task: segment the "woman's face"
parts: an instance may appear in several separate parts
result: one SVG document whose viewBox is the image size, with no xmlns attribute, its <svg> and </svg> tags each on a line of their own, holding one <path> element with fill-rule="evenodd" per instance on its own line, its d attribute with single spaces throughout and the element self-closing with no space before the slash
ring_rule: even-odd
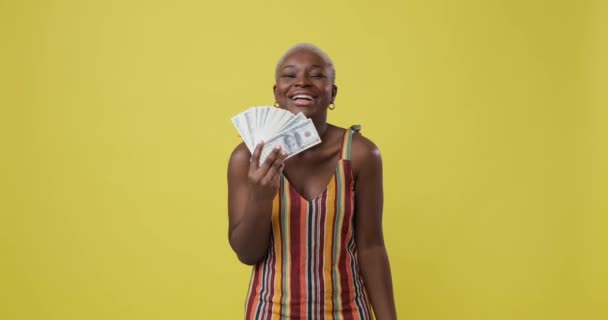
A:
<svg viewBox="0 0 608 320">
<path fill-rule="evenodd" d="M 328 107 L 334 100 L 337 92 L 337 88 L 333 83 L 330 72 L 330 68 L 321 57 L 314 53 L 306 50 L 303 50 L 295 52 L 288 56 L 278 70 L 278 78 L 273 88 L 275 97 L 280 106 L 296 114 L 301 112 L 309 118 L 320 114 L 325 114 Z"/>
</svg>

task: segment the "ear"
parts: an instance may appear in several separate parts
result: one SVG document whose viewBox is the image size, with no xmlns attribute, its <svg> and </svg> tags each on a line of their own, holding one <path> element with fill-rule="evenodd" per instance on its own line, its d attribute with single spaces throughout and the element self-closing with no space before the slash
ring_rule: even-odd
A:
<svg viewBox="0 0 608 320">
<path fill-rule="evenodd" d="M 276 94 L 277 90 L 277 87 L 276 82 L 273 86 L 273 97 L 276 104 L 277 100 L 277 96 Z"/>
<path fill-rule="evenodd" d="M 332 94 L 331 103 L 334 103 L 334 101 L 337 95 L 338 89 L 338 88 L 335 84 L 333 85 L 332 86 Z"/>
</svg>

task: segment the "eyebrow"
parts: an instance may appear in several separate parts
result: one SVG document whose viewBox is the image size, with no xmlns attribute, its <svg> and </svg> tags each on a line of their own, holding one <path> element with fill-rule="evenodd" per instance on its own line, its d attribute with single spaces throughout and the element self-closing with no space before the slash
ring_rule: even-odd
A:
<svg viewBox="0 0 608 320">
<path fill-rule="evenodd" d="M 310 66 L 313 68 L 325 68 L 321 65 L 315 65 L 317 64 Z M 282 69 L 283 69 L 291 67 L 296 67 L 296 65 L 286 65 L 281 68 Z"/>
</svg>

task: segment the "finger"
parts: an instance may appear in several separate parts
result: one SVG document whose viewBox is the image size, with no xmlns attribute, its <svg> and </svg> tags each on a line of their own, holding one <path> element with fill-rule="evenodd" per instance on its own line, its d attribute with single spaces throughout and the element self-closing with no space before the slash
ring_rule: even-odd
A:
<svg viewBox="0 0 608 320">
<path fill-rule="evenodd" d="M 261 178 L 265 176 L 269 169 L 280 154 L 281 148 L 280 150 L 280 146 L 276 146 L 270 153 L 266 158 L 262 165 L 260 166 L 259 171 Z"/>
<path fill-rule="evenodd" d="M 273 181 L 276 177 L 278 173 L 280 173 L 284 164 L 284 161 L 287 155 L 285 152 L 281 152 L 272 164 L 265 176 L 268 182 L 269 181 Z"/>
<path fill-rule="evenodd" d="M 272 175 L 270 175 L 270 174 L 263 179 L 263 184 L 266 185 L 277 186 L 281 177 L 283 171 L 284 165 L 285 164 L 279 165 L 278 170 L 274 171 Z"/>
<path fill-rule="evenodd" d="M 252 168 L 256 171 L 259 167 L 259 162 L 260 156 L 264 146 L 264 142 L 260 142 L 256 147 L 251 158 L 251 163 L 250 168 Z"/>
</svg>

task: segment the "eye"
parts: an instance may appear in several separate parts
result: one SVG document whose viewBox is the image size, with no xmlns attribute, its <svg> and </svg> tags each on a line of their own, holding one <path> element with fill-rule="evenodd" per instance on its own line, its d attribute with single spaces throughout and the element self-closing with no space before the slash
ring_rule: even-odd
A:
<svg viewBox="0 0 608 320">
<path fill-rule="evenodd" d="M 317 78 L 325 78 L 325 75 L 321 73 L 314 73 L 310 75 L 312 76 L 310 77 Z"/>
<path fill-rule="evenodd" d="M 286 74 L 282 74 L 281 77 L 284 78 L 295 78 L 295 74 L 293 73 L 284 73 Z"/>
</svg>

